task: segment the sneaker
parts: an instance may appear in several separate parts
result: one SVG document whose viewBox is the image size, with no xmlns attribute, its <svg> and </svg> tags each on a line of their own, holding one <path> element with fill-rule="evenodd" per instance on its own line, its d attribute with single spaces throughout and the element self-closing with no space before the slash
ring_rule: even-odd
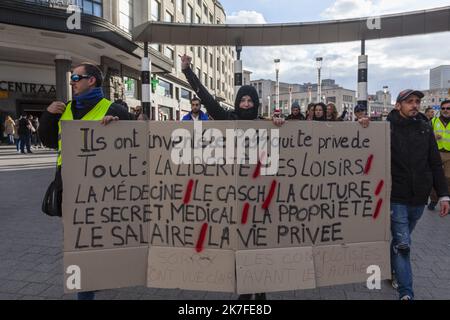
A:
<svg viewBox="0 0 450 320">
<path fill-rule="evenodd" d="M 437 205 L 438 204 L 434 202 L 430 202 L 427 207 L 429 209 L 427 210 L 434 211 Z"/>
<path fill-rule="evenodd" d="M 408 295 L 406 295 L 402 297 L 401 296 L 400 300 L 412 300 L 412 297 Z"/>
<path fill-rule="evenodd" d="M 396 278 L 395 275 L 392 275 L 392 277 L 391 284 L 394 289 L 397 290 L 399 286 Z"/>
</svg>

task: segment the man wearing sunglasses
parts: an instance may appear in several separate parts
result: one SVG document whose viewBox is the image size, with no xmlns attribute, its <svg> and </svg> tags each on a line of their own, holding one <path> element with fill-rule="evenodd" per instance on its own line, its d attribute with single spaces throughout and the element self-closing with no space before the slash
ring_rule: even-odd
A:
<svg viewBox="0 0 450 320">
<path fill-rule="evenodd" d="M 58 148 L 58 133 L 60 120 L 99 120 L 104 126 L 113 121 L 120 120 L 130 120 L 127 110 L 120 104 L 113 103 L 105 98 L 101 87 L 103 82 L 103 76 L 101 70 L 95 65 L 88 63 L 83 63 L 73 69 L 70 84 L 72 88 L 73 100 L 66 105 L 64 102 L 56 101 L 51 104 L 43 114 L 40 120 L 39 134 L 46 146 L 52 148 Z M 91 119 L 91 116 L 95 113 L 96 119 Z"/>
<path fill-rule="evenodd" d="M 40 119 L 39 134 L 43 144 L 47 147 L 59 150 L 57 161 L 58 167 L 55 178 L 55 183 L 58 187 L 58 192 L 62 193 L 62 185 L 61 168 L 62 164 L 61 149 L 61 121 L 80 120 L 100 121 L 102 125 L 107 125 L 113 121 L 122 120 L 130 120 L 128 111 L 121 105 L 105 99 L 102 89 L 103 76 L 101 71 L 97 66 L 87 63 L 83 63 L 74 68 L 72 74 L 70 83 L 72 87 L 73 95 L 73 101 L 68 102 L 67 104 L 61 101 L 56 101 L 51 104 L 43 114 Z M 82 300 L 89 300 L 94 299 L 94 292 L 78 293 L 78 298 Z"/>
<path fill-rule="evenodd" d="M 449 209 L 449 195 L 447 182 L 445 178 L 441 160 L 433 132 L 427 117 L 419 112 L 421 100 L 425 96 L 421 91 L 407 89 L 401 92 L 398 96 L 395 110 L 390 113 L 387 119 L 391 125 L 391 174 L 392 178 L 391 201 L 391 231 L 392 235 L 391 250 L 391 259 L 392 271 L 398 286 L 400 300 L 410 300 L 414 299 L 412 270 L 410 259 L 411 234 L 423 213 L 433 186 L 440 200 L 441 217 L 447 216 Z"/>
<path fill-rule="evenodd" d="M 122 120 L 130 120 L 128 112 L 122 105 L 113 103 L 105 98 L 101 87 L 103 82 L 103 76 L 101 70 L 95 65 L 88 63 L 83 63 L 74 68 L 71 77 L 70 84 L 72 88 L 73 100 L 67 103 L 60 101 L 53 102 L 42 115 L 40 121 L 39 134 L 45 146 L 56 149 L 60 148 L 58 137 L 60 130 L 60 120 L 96 120 L 100 121 L 102 125 L 106 125 L 113 121 Z M 61 157 L 58 157 L 58 165 L 61 165 Z"/>
<path fill-rule="evenodd" d="M 447 99 L 441 103 L 440 113 L 440 117 L 434 117 L 431 121 L 432 126 L 434 131 L 437 142 L 438 147 L 443 164 L 444 168 L 444 172 L 447 179 L 447 183 L 450 184 L 450 99 Z M 432 211 L 434 210 L 439 200 L 437 195 L 434 189 L 430 196 L 431 200 L 427 208 Z"/>
</svg>

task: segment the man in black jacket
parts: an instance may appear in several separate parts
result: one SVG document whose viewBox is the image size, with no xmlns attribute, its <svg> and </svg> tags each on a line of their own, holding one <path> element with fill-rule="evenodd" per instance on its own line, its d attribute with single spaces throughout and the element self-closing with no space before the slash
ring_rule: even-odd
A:
<svg viewBox="0 0 450 320">
<path fill-rule="evenodd" d="M 391 253 L 391 261 L 393 273 L 397 282 L 400 299 L 405 300 L 410 300 L 414 298 L 412 274 L 410 259 L 411 233 L 422 215 L 432 187 L 434 187 L 440 199 L 441 209 L 441 216 L 447 215 L 449 208 L 449 194 L 440 156 L 433 131 L 427 119 L 423 114 L 419 113 L 421 100 L 424 96 L 422 92 L 408 89 L 401 92 L 397 98 L 396 109 L 391 112 L 387 119 L 391 124 L 391 171 L 392 179 L 391 202 L 391 230 L 392 234 Z"/>
<path fill-rule="evenodd" d="M 20 145 L 20 150 L 22 154 L 25 154 L 25 145 L 28 153 L 32 153 L 31 148 L 31 135 L 30 124 L 26 114 L 22 114 L 18 122 L 18 130 Z"/>
<path fill-rule="evenodd" d="M 291 114 L 285 119 L 288 120 L 305 120 L 305 118 L 301 112 L 301 110 L 300 106 L 298 102 L 294 102 L 291 107 Z"/>
<path fill-rule="evenodd" d="M 110 106 L 105 110 L 104 116 L 100 119 L 94 119 L 101 122 L 102 125 L 106 125 L 113 121 L 122 120 L 130 120 L 128 112 L 121 104 L 113 103 L 105 99 L 101 88 L 103 79 L 102 71 L 96 66 L 88 63 L 83 63 L 73 69 L 70 83 L 73 91 L 74 100 L 66 105 L 64 102 L 58 101 L 53 102 L 41 116 L 38 132 L 43 144 L 48 148 L 59 149 L 59 122 L 64 113 L 67 115 L 64 119 L 83 120 L 93 120 L 89 115 L 90 111 L 96 108 L 102 108 L 102 105 Z M 62 162 L 58 155 L 58 167 L 55 180 L 62 190 L 61 164 Z M 95 296 L 94 292 L 83 292 L 78 294 L 78 299 L 83 300 L 92 300 Z"/>
</svg>

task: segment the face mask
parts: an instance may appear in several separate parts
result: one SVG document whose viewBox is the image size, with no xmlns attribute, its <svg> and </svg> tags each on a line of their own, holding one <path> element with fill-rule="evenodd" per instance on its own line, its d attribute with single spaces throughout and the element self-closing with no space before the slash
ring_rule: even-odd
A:
<svg viewBox="0 0 450 320">
<path fill-rule="evenodd" d="M 254 120 L 257 118 L 258 114 L 257 115 L 258 111 L 257 108 L 253 107 L 254 108 L 246 109 L 237 109 L 237 113 L 239 117 L 240 120 Z"/>
</svg>

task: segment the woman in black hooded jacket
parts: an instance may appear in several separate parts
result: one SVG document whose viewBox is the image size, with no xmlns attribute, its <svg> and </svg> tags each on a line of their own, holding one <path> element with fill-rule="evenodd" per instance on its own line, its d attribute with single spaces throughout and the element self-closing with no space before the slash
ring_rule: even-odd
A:
<svg viewBox="0 0 450 320">
<path fill-rule="evenodd" d="M 202 84 L 190 67 L 192 58 L 186 55 L 181 57 L 182 63 L 182 70 L 192 88 L 200 99 L 207 110 L 208 114 L 215 120 L 250 120 L 263 119 L 258 116 L 259 104 L 259 97 L 256 90 L 253 86 L 242 86 L 236 95 L 235 104 L 235 110 L 231 111 L 225 110 L 214 98 Z M 241 300 L 251 300 L 253 295 L 254 294 L 241 294 L 238 299 Z M 266 300 L 266 296 L 265 293 L 255 293 L 255 300 Z M 281 124 L 279 119 L 274 119 L 274 123 L 277 125 Z"/>
<path fill-rule="evenodd" d="M 231 111 L 224 109 L 214 98 L 202 84 L 190 67 L 192 58 L 186 55 L 181 57 L 182 63 L 182 70 L 186 77 L 191 87 L 196 93 L 199 98 L 200 98 L 208 113 L 214 120 L 252 120 L 259 119 L 258 115 L 259 105 L 259 97 L 256 90 L 253 86 L 242 86 L 236 95 L 235 104 L 235 110 Z"/>
</svg>

